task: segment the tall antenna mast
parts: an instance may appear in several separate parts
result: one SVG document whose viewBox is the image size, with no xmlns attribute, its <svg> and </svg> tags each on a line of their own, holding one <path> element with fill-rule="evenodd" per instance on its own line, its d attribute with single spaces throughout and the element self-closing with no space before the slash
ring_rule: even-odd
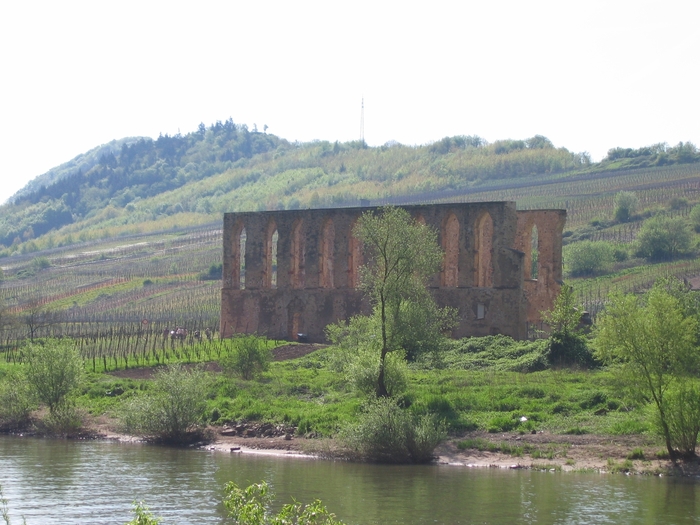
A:
<svg viewBox="0 0 700 525">
<path fill-rule="evenodd" d="M 363 146 L 364 144 L 364 99 L 362 96 L 361 110 L 361 114 L 360 133 L 360 141 Z"/>
</svg>

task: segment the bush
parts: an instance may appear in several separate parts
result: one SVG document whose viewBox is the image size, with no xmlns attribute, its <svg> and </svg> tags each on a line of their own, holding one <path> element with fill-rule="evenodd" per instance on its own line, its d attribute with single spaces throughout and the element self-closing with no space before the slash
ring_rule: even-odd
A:
<svg viewBox="0 0 700 525">
<path fill-rule="evenodd" d="M 432 460 L 434 450 L 445 437 L 444 423 L 437 420 L 434 415 L 416 416 L 401 408 L 390 398 L 377 398 L 366 404 L 357 424 L 346 428 L 339 436 L 342 442 L 361 457 L 371 461 L 386 463 L 424 463 Z"/>
<path fill-rule="evenodd" d="M 693 206 L 690 212 L 689 216 L 691 225 L 696 232 L 700 232 L 700 204 Z"/>
<path fill-rule="evenodd" d="M 234 347 L 231 352 L 220 361 L 220 364 L 226 373 L 238 375 L 246 380 L 251 380 L 263 372 L 268 370 L 271 359 L 271 352 L 269 348 L 267 339 L 252 335 L 247 335 L 234 338 L 232 341 Z"/>
<path fill-rule="evenodd" d="M 585 240 L 567 245 L 564 249 L 564 259 L 569 275 L 574 276 L 582 276 L 599 274 L 609 270 L 612 266 L 613 262 L 619 257 L 618 252 L 612 243 L 605 241 L 593 241 Z"/>
<path fill-rule="evenodd" d="M 207 272 L 204 272 L 199 275 L 199 280 L 221 280 L 222 276 L 222 272 L 223 268 L 222 263 L 217 264 L 212 264 L 209 268 Z"/>
<path fill-rule="evenodd" d="M 695 457 L 695 450 L 700 429 L 700 391 L 697 387 L 686 384 L 682 384 L 666 393 L 667 408 L 665 416 L 670 432 L 672 446 L 684 457 Z M 657 427 L 661 425 L 657 416 Z"/>
<path fill-rule="evenodd" d="M 134 515 L 134 519 L 124 525 L 159 525 L 163 519 L 154 517 L 147 507 L 143 502 L 134 502 L 134 510 L 133 508 Z"/>
<path fill-rule="evenodd" d="M 122 420 L 128 432 L 149 437 L 160 441 L 178 443 L 188 442 L 200 437 L 206 406 L 206 395 L 208 391 L 209 379 L 205 372 L 197 368 L 189 370 L 176 363 L 156 373 L 151 392 L 132 400 L 125 406 Z"/>
<path fill-rule="evenodd" d="M 346 379 L 353 389 L 365 395 L 375 395 L 380 363 L 378 351 L 372 350 L 358 349 L 352 360 L 344 370 Z M 385 363 L 385 383 L 388 395 L 394 397 L 401 394 L 406 390 L 408 382 L 408 368 L 402 352 L 392 352 L 387 355 Z"/>
<path fill-rule="evenodd" d="M 616 194 L 614 201 L 614 206 L 615 204 L 614 215 L 615 221 L 620 222 L 627 222 L 634 216 L 639 202 L 638 198 L 634 192 L 621 191 Z"/>
<path fill-rule="evenodd" d="M 0 427 L 11 430 L 18 430 L 26 427 L 29 423 L 31 410 L 34 408 L 30 388 L 23 374 L 15 372 L 11 372 L 6 375 L 0 385 Z"/>
<path fill-rule="evenodd" d="M 70 340 L 47 339 L 36 343 L 29 344 L 26 349 L 26 377 L 31 391 L 38 401 L 46 405 L 52 414 L 61 408 L 63 404 L 70 402 L 70 397 L 79 387 L 83 377 L 83 363 L 78 351 Z"/>
<path fill-rule="evenodd" d="M 654 260 L 673 258 L 680 255 L 684 255 L 690 252 L 692 237 L 690 229 L 684 220 L 679 217 L 673 218 L 658 214 L 644 223 L 637 237 L 636 255 Z"/>
<path fill-rule="evenodd" d="M 381 343 L 375 336 L 378 326 L 376 317 L 356 316 L 351 319 L 349 323 L 341 322 L 330 325 L 326 328 L 328 337 L 334 345 L 330 365 L 331 369 L 344 375 L 345 379 L 352 389 L 366 395 L 370 395 L 376 393 L 379 372 Z M 387 354 L 385 361 L 385 384 L 389 396 L 397 396 L 404 392 L 407 386 L 407 367 L 403 351 L 395 351 Z"/>
<path fill-rule="evenodd" d="M 594 367 L 596 363 L 588 346 L 588 340 L 585 335 L 578 333 L 562 333 L 556 332 L 548 340 L 548 359 L 550 364 L 554 366 L 571 366 L 573 365 L 588 368 Z"/>
<path fill-rule="evenodd" d="M 228 517 L 232 519 L 234 523 L 244 525 L 290 524 L 303 525 L 343 525 L 332 513 L 328 512 L 319 499 L 310 504 L 303 505 L 295 500 L 291 503 L 283 506 L 279 513 L 271 515 L 269 511 L 275 496 L 270 493 L 268 484 L 264 481 L 258 484 L 251 485 L 244 489 L 239 488 L 237 484 L 233 482 L 227 483 L 224 489 L 224 496 L 223 503 L 228 513 Z"/>
</svg>

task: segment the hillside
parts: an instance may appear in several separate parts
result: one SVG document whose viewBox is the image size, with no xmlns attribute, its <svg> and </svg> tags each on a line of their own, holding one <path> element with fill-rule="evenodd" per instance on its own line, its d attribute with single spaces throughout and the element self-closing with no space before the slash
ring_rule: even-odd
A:
<svg viewBox="0 0 700 525">
<path fill-rule="evenodd" d="M 151 327 L 179 324 L 216 328 L 219 304 L 218 266 L 221 262 L 221 217 L 223 212 L 359 205 L 362 198 L 374 205 L 425 202 L 515 200 L 520 208 L 565 208 L 568 214 L 565 241 L 569 246 L 584 242 L 615 242 L 630 255 L 594 275 L 570 278 L 586 307 L 596 311 L 610 289 L 638 290 L 665 274 L 692 278 L 700 273 L 693 250 L 670 260 L 651 260 L 634 256 L 634 243 L 645 222 L 656 215 L 667 215 L 688 222 L 691 208 L 700 201 L 700 155 L 693 144 L 660 145 L 634 150 L 613 149 L 601 163 L 591 163 L 587 156 L 555 147 L 544 137 L 488 143 L 477 136 L 447 137 L 433 144 L 414 147 L 391 143 L 374 149 L 360 143 L 291 143 L 278 137 L 234 124 L 230 119 L 183 136 L 125 139 L 101 146 L 34 180 L 0 209 L 0 260 L 4 278 L 0 286 L 2 304 L 25 320 L 32 311 L 41 318 L 37 331 L 83 331 L 150 322 Z M 614 221 L 615 197 L 621 191 L 634 192 L 639 201 L 636 213 L 624 222 Z M 12 330 L 27 331 L 26 325 Z"/>
</svg>

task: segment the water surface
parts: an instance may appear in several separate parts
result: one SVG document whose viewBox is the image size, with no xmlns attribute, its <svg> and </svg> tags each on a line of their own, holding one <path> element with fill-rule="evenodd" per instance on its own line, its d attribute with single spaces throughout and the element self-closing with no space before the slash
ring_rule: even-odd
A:
<svg viewBox="0 0 700 525">
<path fill-rule="evenodd" d="M 692 480 L 616 475 L 557 473 L 494 469 L 477 469 L 440 465 L 414 466 L 385 466 L 168 448 L 147 445 L 89 441 L 82 442 L 1 436 L 0 441 L 0 479 L 13 523 L 20 523 L 23 515 L 29 525 L 78 524 L 122 524 L 132 519 L 132 501 L 143 500 L 165 524 L 223 524 L 222 485 L 231 480 L 242 486 L 265 479 L 272 487 L 280 504 L 291 502 L 291 496 L 305 503 L 319 497 L 337 517 L 349 524 L 549 524 L 603 524 L 607 523 L 672 524 L 700 523 L 700 485 Z"/>
</svg>

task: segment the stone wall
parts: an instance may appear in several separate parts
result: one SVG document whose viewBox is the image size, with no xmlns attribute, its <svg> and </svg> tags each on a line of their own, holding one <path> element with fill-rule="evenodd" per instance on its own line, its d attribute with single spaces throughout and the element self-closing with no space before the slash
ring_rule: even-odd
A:
<svg viewBox="0 0 700 525">
<path fill-rule="evenodd" d="M 237 333 L 256 333 L 273 338 L 296 340 L 301 333 L 311 342 L 325 342 L 324 327 L 330 323 L 369 311 L 370 305 L 356 287 L 363 256 L 360 244 L 351 233 L 360 215 L 378 208 L 353 208 L 236 213 L 224 214 L 224 228 L 221 332 L 224 337 Z M 517 212 L 513 202 L 403 206 L 412 216 L 436 229 L 445 255 L 441 271 L 431 279 L 430 288 L 438 304 L 458 308 L 460 321 L 453 333 L 454 337 L 475 336 L 501 333 L 520 339 L 527 337 L 527 322 L 539 321 L 539 311 L 549 308 L 558 291 L 561 278 L 561 235 L 565 218 L 564 210 Z M 533 281 L 531 240 L 535 224 L 539 245 L 539 279 Z"/>
</svg>

